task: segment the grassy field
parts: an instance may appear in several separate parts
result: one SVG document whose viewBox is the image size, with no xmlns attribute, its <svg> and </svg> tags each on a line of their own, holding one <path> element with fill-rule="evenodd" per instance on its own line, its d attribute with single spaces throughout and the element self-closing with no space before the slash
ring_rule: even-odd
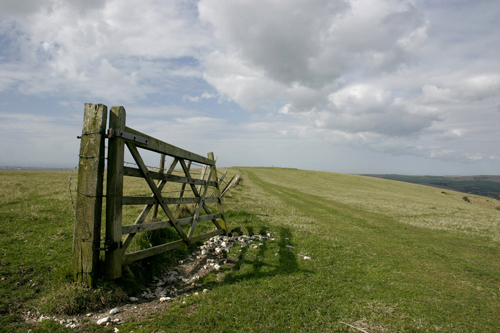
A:
<svg viewBox="0 0 500 333">
<path fill-rule="evenodd" d="M 210 293 L 180 298 L 172 302 L 165 312 L 153 313 L 146 319 L 131 320 L 118 327 L 121 332 L 215 331 L 232 332 L 356 332 L 360 329 L 369 332 L 500 332 L 500 213 L 498 200 L 472 195 L 465 202 L 463 193 L 369 177 L 278 168 L 234 168 L 230 171 L 243 173 L 243 183 L 231 191 L 224 201 L 230 229 L 247 234 L 271 233 L 274 239 L 258 247 L 234 248 L 228 256 L 238 264 L 206 277 L 202 281 Z M 0 172 L 0 212 L 2 219 L 0 246 L 0 331 L 71 331 L 46 322 L 29 325 L 21 321 L 21 312 L 47 309 L 47 301 L 58 291 L 67 287 L 73 228 L 73 211 L 68 192 L 68 172 Z M 101 299 L 110 290 L 128 290 L 125 281 L 101 286 Z M 91 326 L 94 331 L 110 331 L 114 326 L 103 328 Z"/>
<path fill-rule="evenodd" d="M 500 199 L 500 176 L 412 176 L 388 174 L 386 175 L 365 175 L 386 179 L 395 180 L 417 184 L 426 185 L 472 194 L 483 196 L 487 196 L 496 199 Z"/>
</svg>

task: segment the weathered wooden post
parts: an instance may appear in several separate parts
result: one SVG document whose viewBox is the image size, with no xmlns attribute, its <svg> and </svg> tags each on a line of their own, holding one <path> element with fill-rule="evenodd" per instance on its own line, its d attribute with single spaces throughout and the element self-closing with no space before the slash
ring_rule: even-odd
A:
<svg viewBox="0 0 500 333">
<path fill-rule="evenodd" d="M 160 161 L 159 169 L 159 173 L 162 174 L 164 173 L 165 165 L 165 160 L 166 156 L 165 154 L 161 154 Z M 156 221 L 158 217 L 158 213 L 159 205 L 160 204 L 156 203 L 153 208 L 153 213 L 152 220 L 155 221 Z M 161 182 L 159 179 L 157 182 L 157 184 L 158 186 Z"/>
<path fill-rule="evenodd" d="M 204 180 L 208 165 L 204 165 L 201 171 L 201 173 L 200 180 Z M 202 185 L 199 185 L 198 188 L 198 192 L 201 193 L 202 189 Z"/>
<path fill-rule="evenodd" d="M 95 104 L 85 103 L 80 149 L 75 219 L 73 242 L 72 262 L 74 279 L 78 282 L 83 282 L 90 286 L 94 285 L 98 277 L 97 273 L 99 264 L 99 253 L 103 188 L 103 180 L 105 156 L 105 135 L 107 115 L 107 107 L 102 104 Z"/>
<path fill-rule="evenodd" d="M 215 163 L 212 169 L 212 175 L 208 178 L 212 178 L 215 182 L 215 187 L 214 194 L 215 192 L 215 197 L 218 198 L 217 205 L 217 209 L 219 214 L 221 214 L 221 218 L 219 219 L 219 223 L 222 228 L 223 229 L 224 229 L 226 236 L 227 234 L 227 230 L 223 208 L 222 199 L 221 193 L 218 180 L 217 179 L 217 171 Z M 207 156 L 215 162 L 217 158 L 214 159 L 214 155 L 213 152 L 209 152 Z"/>
<path fill-rule="evenodd" d="M 121 277 L 122 273 L 121 249 L 122 225 L 122 209 L 124 157 L 124 140 L 118 133 L 125 131 L 126 113 L 124 107 L 111 107 L 110 114 L 109 127 L 110 137 L 108 143 L 108 162 L 107 185 L 106 210 L 106 226 L 105 257 L 105 270 L 106 276 L 110 279 L 115 279 Z"/>
<path fill-rule="evenodd" d="M 182 198 L 184 196 L 186 185 L 186 183 L 182 183 L 181 189 L 180 191 L 179 198 Z M 189 161 L 187 165 L 187 171 L 189 172 L 191 168 L 192 162 L 193 161 Z M 178 204 L 177 204 L 175 208 L 175 211 L 177 211 L 180 207 L 182 205 Z"/>
</svg>

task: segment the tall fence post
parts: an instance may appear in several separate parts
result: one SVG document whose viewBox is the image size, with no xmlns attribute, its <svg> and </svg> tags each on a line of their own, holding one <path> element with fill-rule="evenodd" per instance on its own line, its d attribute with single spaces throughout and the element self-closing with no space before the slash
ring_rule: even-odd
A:
<svg viewBox="0 0 500 333">
<path fill-rule="evenodd" d="M 107 182 L 106 213 L 105 272 L 108 279 L 115 279 L 121 277 L 122 273 L 121 249 L 122 225 L 122 209 L 124 157 L 124 139 L 118 136 L 111 135 L 108 144 L 108 165 Z M 126 114 L 125 108 L 121 107 L 112 107 L 110 111 L 110 118 L 109 122 L 110 132 L 125 130 Z"/>
<path fill-rule="evenodd" d="M 219 223 L 222 228 L 223 229 L 224 229 L 226 236 L 227 234 L 227 228 L 225 220 L 224 212 L 223 208 L 222 199 L 221 193 L 218 180 L 218 176 L 217 171 L 215 163 L 212 170 L 212 177 L 211 177 L 215 182 L 216 186 L 215 187 L 214 193 L 216 198 L 218 198 L 217 205 L 217 210 L 220 215 L 221 213 L 221 218 L 219 219 Z M 214 156 L 213 152 L 209 152 L 208 155 L 207 155 L 209 159 L 214 160 L 214 163 L 217 159 L 218 158 L 214 158 Z"/>
<path fill-rule="evenodd" d="M 105 158 L 105 135 L 107 115 L 107 107 L 102 104 L 95 104 L 85 103 L 81 140 L 78 177 L 72 258 L 73 273 L 75 281 L 85 283 L 90 286 L 94 285 L 98 277 L 97 273 L 99 264 L 99 253 L 101 222 L 104 166 Z"/>
<path fill-rule="evenodd" d="M 162 174 L 164 173 L 165 165 L 165 159 L 166 155 L 165 154 L 161 154 L 159 169 L 159 173 Z M 152 221 L 156 221 L 158 217 L 159 204 L 157 202 L 154 206 L 153 211 Z M 157 182 L 157 185 L 159 185 L 161 181 L 159 179 Z"/>
<path fill-rule="evenodd" d="M 181 189 L 180 191 L 179 198 L 182 198 L 185 192 L 186 184 L 187 183 L 182 183 Z M 193 161 L 189 161 L 187 165 L 187 171 L 189 172 L 191 168 L 192 162 Z M 175 208 L 175 212 L 176 211 L 180 208 L 181 204 L 177 204 Z"/>
</svg>

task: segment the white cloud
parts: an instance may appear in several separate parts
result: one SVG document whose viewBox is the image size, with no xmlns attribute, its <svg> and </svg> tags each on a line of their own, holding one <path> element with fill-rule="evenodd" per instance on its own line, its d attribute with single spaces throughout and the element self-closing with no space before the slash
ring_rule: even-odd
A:
<svg viewBox="0 0 500 333">
<path fill-rule="evenodd" d="M 415 133 L 430 125 L 437 117 L 410 112 L 395 96 L 389 102 L 390 90 L 382 91 L 376 87 L 377 93 L 366 91 L 357 101 L 352 89 L 374 88 L 361 83 L 342 89 L 350 72 L 362 71 L 370 76 L 380 73 L 391 72 L 410 64 L 414 55 L 409 52 L 412 45 L 422 43 L 426 35 L 426 24 L 419 10 L 414 5 L 397 5 L 383 1 L 362 1 L 344 2 L 316 1 L 312 4 L 300 1 L 276 1 L 269 4 L 251 4 L 244 2 L 202 0 L 199 5 L 201 18 L 214 26 L 215 33 L 224 50 L 214 52 L 204 60 L 205 79 L 228 98 L 251 110 L 261 107 L 277 110 L 282 113 L 304 113 L 315 119 L 315 124 L 351 131 L 371 131 L 397 135 Z M 349 100 L 341 101 L 343 94 L 349 94 Z M 375 100 L 380 93 L 385 94 L 382 100 Z"/>
<path fill-rule="evenodd" d="M 456 92 L 453 91 L 449 88 L 440 88 L 434 85 L 427 84 L 422 87 L 422 98 L 424 103 L 432 104 L 441 103 L 448 103 L 456 101 L 458 97 Z"/>
<path fill-rule="evenodd" d="M 492 74 L 488 74 L 478 75 L 470 77 L 465 78 L 457 88 L 466 99 L 474 101 L 479 100 L 483 100 L 493 96 L 498 96 L 500 89 L 500 73 L 496 73 Z"/>
<path fill-rule="evenodd" d="M 194 96 L 184 95 L 183 97 L 183 101 L 186 101 L 187 100 L 191 102 L 197 102 L 201 99 L 200 98 L 199 96 Z"/>
<path fill-rule="evenodd" d="M 194 96 L 184 95 L 182 98 L 183 101 L 197 102 L 204 99 L 209 99 L 216 98 L 217 96 L 217 94 L 205 92 L 204 92 L 199 96 Z"/>
<path fill-rule="evenodd" d="M 59 104 L 95 101 L 126 107 L 130 117 L 140 125 L 162 136 L 169 127 L 168 135 L 190 133 L 194 145 L 202 139 L 219 140 L 237 149 L 240 144 L 251 150 L 250 142 L 260 142 L 259 150 L 278 144 L 284 148 L 278 152 L 268 149 L 266 157 L 294 155 L 293 143 L 312 151 L 311 146 L 343 147 L 360 151 L 462 163 L 498 163 L 500 101 L 499 30 L 496 24 L 500 9 L 494 2 L 485 0 L 470 2 L 434 2 L 387 0 L 272 0 L 191 0 L 158 2 L 154 0 L 65 1 L 61 0 L 21 1 L 6 0 L 0 3 L 0 94 L 57 98 Z M 8 114 L 3 125 L 20 129 L 20 122 L 12 117 L 7 104 L 0 104 L 0 113 Z M 207 124 L 224 132 L 222 139 L 204 130 Z M 50 130 L 55 122 L 41 119 L 41 123 Z M 221 110 L 213 108 L 213 100 L 217 100 Z M 247 115 L 232 102 L 251 113 Z"/>
<path fill-rule="evenodd" d="M 196 5 L 191 1 L 159 3 L 152 1 L 137 2 L 133 1 L 53 1 L 39 1 L 34 10 L 27 10 L 10 2 L 2 5 L 15 15 L 4 17 L 0 26 L 0 33 L 9 37 L 11 50 L 16 53 L 17 65 L 12 62 L 0 64 L 2 75 L 0 90 L 15 86 L 25 94 L 50 94 L 63 93 L 78 94 L 84 91 L 93 98 L 114 101 L 118 100 L 129 103 L 146 98 L 147 94 L 157 92 L 176 77 L 201 77 L 201 71 L 192 68 L 197 67 L 195 58 L 211 46 L 210 30 L 198 23 Z"/>
<path fill-rule="evenodd" d="M 492 33 L 469 37 L 465 31 L 461 40 L 454 39 L 457 35 L 453 29 L 444 29 L 443 24 L 459 27 L 452 17 L 462 13 L 451 11 L 443 21 L 420 2 L 383 1 L 354 1 L 338 2 L 336 6 L 328 6 L 332 2 L 314 1 L 308 10 L 303 10 L 304 1 L 275 1 L 268 5 L 243 2 L 202 0 L 199 4 L 201 19 L 213 25 L 219 49 L 203 60 L 204 78 L 229 100 L 235 101 L 248 110 L 265 109 L 306 121 L 312 133 L 350 144 L 398 155 L 402 154 L 463 161 L 480 160 L 465 140 L 486 140 L 485 132 L 463 129 L 479 123 L 479 114 L 488 115 L 492 97 L 498 101 L 498 61 L 489 56 L 491 50 L 485 52 L 487 61 L 497 66 L 479 68 L 477 60 L 472 67 L 466 54 L 472 50 L 481 59 Z M 442 50 L 440 40 L 446 40 L 451 48 Z M 454 149 L 447 149 L 443 142 L 454 145 Z M 469 21 L 475 23 L 478 14 Z M 480 23 L 472 28 L 479 30 Z"/>
</svg>

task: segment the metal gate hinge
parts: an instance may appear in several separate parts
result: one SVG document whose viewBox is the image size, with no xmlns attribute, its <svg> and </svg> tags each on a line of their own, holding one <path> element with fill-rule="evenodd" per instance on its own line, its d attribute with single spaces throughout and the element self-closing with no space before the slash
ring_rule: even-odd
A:
<svg viewBox="0 0 500 333">
<path fill-rule="evenodd" d="M 111 128 L 109 128 L 108 133 L 108 138 L 120 137 L 121 138 L 132 141 L 147 145 L 150 141 L 148 139 L 128 132 L 122 130 L 118 130 Z"/>
<path fill-rule="evenodd" d="M 103 245 L 103 247 L 99 247 L 99 250 L 102 251 L 107 252 L 118 249 L 122 247 L 122 243 L 121 241 L 119 242 L 105 241 Z"/>
</svg>

